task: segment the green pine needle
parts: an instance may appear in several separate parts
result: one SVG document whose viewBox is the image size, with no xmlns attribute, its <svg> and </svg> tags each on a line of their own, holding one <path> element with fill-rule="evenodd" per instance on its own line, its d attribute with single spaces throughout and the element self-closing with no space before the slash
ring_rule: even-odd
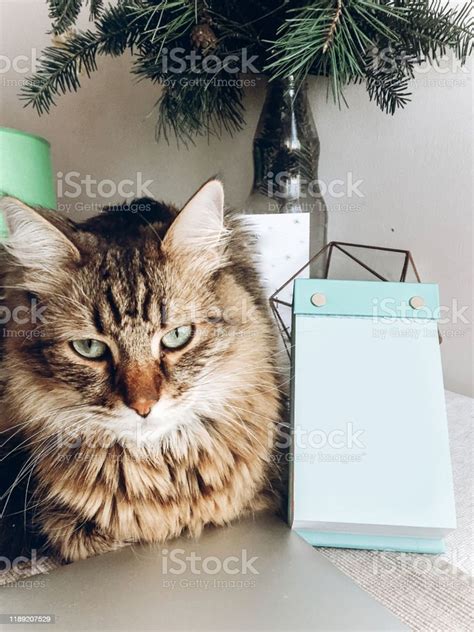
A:
<svg viewBox="0 0 474 632">
<path fill-rule="evenodd" d="M 464 63 L 473 50 L 473 19 L 472 2 L 454 8 L 445 0 L 226 0 L 118 0 L 111 5 L 99 0 L 47 0 L 53 33 L 65 34 L 64 41 L 45 50 L 36 73 L 24 87 L 20 97 L 41 114 L 49 111 L 59 95 L 80 89 L 83 74 L 88 76 L 97 70 L 97 57 L 103 55 L 118 56 L 129 50 L 134 58 L 132 72 L 140 78 L 162 86 L 162 91 L 157 103 L 157 137 L 169 138 L 171 134 L 185 144 L 202 134 L 219 136 L 225 131 L 232 133 L 244 125 L 242 91 L 224 70 L 209 76 L 198 63 L 197 76 L 187 69 L 183 74 L 172 73 L 166 67 L 166 52 L 179 46 L 187 54 L 202 52 L 195 40 L 194 27 L 204 24 L 215 34 L 215 41 L 211 53 L 223 61 L 230 54 L 242 55 L 244 47 L 249 55 L 258 54 L 257 66 L 270 80 L 291 75 L 301 81 L 309 74 L 326 76 L 334 99 L 339 105 L 345 101 L 344 88 L 351 83 L 364 83 L 370 98 L 384 111 L 392 114 L 410 100 L 409 80 L 414 76 L 415 66 L 425 61 L 435 62 L 450 51 Z M 93 26 L 85 31 L 73 32 L 82 9 L 87 9 Z"/>
</svg>

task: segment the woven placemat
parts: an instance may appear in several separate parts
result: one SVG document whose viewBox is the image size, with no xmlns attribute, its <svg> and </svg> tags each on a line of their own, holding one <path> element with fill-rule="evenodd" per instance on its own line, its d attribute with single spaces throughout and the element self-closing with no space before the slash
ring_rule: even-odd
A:
<svg viewBox="0 0 474 632">
<path fill-rule="evenodd" d="M 413 630 L 428 631 L 461 632 L 474 630 L 473 548 L 473 494 L 472 490 L 473 472 L 473 399 L 447 391 L 446 396 L 458 527 L 446 537 L 446 553 L 437 556 L 390 552 L 363 551 L 324 548 L 319 550 L 337 567 L 388 608 Z"/>
</svg>

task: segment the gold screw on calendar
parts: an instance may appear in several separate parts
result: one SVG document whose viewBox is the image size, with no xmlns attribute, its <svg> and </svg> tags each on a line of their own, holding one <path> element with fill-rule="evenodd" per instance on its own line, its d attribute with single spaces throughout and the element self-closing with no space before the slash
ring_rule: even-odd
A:
<svg viewBox="0 0 474 632">
<path fill-rule="evenodd" d="M 425 303 L 423 298 L 419 296 L 415 296 L 410 298 L 409 302 L 410 306 L 414 309 L 419 309 L 423 307 L 424 307 Z"/>
<path fill-rule="evenodd" d="M 314 306 L 319 307 L 323 307 L 326 303 L 326 298 L 324 294 L 320 293 L 314 293 L 311 298 L 311 302 Z"/>
</svg>

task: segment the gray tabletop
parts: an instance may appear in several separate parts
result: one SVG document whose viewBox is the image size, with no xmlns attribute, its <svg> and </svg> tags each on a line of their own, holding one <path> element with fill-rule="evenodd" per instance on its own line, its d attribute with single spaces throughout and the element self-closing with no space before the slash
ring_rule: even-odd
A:
<svg viewBox="0 0 474 632">
<path fill-rule="evenodd" d="M 13 586 L 0 589 L 0 611 L 4 614 L 0 630 L 32 630 L 35 625 L 9 624 L 5 614 L 54 614 L 55 624 L 42 624 L 40 629 L 63 630 L 325 630 L 403 630 L 408 629 L 393 615 L 275 517 L 263 515 L 225 528 L 206 530 L 200 540 L 180 539 L 163 546 L 132 547 L 57 569 L 48 574 L 29 579 L 41 582 L 35 587 Z"/>
</svg>

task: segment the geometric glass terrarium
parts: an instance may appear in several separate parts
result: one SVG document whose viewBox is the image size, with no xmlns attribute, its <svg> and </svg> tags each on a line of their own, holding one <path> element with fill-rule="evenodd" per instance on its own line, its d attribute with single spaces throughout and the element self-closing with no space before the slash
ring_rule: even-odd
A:
<svg viewBox="0 0 474 632">
<path fill-rule="evenodd" d="M 323 278 L 330 279 L 357 280 L 374 280 L 404 282 L 421 282 L 417 269 L 410 251 L 401 249 L 374 246 L 344 242 L 332 241 L 315 254 L 311 259 L 270 296 L 270 305 L 285 345 L 286 351 L 290 356 L 291 334 L 290 329 L 292 306 L 292 295 L 293 281 L 299 276 L 318 259 L 325 260 L 325 269 Z"/>
</svg>

